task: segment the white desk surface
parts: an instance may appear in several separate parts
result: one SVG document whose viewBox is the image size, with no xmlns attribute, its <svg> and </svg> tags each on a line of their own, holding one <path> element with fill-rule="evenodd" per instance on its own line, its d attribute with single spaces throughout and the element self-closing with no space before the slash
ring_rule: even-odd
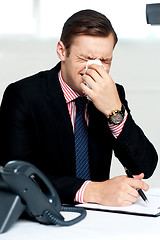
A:
<svg viewBox="0 0 160 240">
<path fill-rule="evenodd" d="M 132 240 L 139 239 L 152 240 L 150 239 L 159 240 L 160 238 L 160 217 L 146 217 L 112 213 L 92 211 L 87 211 L 87 217 L 79 223 L 69 227 L 62 227 L 53 225 L 47 226 L 37 223 L 29 221 L 23 220 L 18 220 L 6 233 L 0 234 L 0 240 L 49 240 L 53 239 L 62 240 L 62 239 L 69 240 L 107 240 L 105 239 L 114 240 L 126 239 Z M 151 189 L 149 193 L 160 196 L 160 189 Z M 67 213 L 63 216 L 67 219 L 76 216 L 72 213 Z"/>
</svg>

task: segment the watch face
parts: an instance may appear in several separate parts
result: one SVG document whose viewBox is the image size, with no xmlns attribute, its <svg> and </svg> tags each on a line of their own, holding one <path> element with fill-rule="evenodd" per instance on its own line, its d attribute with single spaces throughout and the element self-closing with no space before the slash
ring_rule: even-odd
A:
<svg viewBox="0 0 160 240">
<path fill-rule="evenodd" d="M 121 113 L 120 112 L 116 112 L 115 116 L 114 114 L 110 116 L 110 119 L 112 123 L 117 125 L 121 123 L 123 121 L 123 117 Z"/>
</svg>

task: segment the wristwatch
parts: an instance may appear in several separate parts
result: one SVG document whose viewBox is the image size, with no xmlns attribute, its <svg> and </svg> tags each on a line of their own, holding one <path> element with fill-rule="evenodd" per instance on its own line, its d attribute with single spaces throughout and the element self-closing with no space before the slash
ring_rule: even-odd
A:
<svg viewBox="0 0 160 240">
<path fill-rule="evenodd" d="M 124 118 L 125 108 L 123 104 L 122 105 L 121 110 L 115 110 L 110 113 L 107 117 L 109 123 L 116 125 L 120 124 L 123 120 Z"/>
</svg>

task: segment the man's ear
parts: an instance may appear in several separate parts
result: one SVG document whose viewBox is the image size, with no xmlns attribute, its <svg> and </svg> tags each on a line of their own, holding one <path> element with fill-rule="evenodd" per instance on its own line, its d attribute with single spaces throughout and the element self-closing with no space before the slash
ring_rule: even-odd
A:
<svg viewBox="0 0 160 240">
<path fill-rule="evenodd" d="M 61 61 L 65 61 L 66 55 L 66 49 L 62 41 L 59 41 L 57 45 L 57 54 Z"/>
</svg>

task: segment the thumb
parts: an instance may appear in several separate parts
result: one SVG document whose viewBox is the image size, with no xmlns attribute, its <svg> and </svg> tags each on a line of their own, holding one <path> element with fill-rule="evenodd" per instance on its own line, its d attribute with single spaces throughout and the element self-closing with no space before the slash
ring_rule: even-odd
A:
<svg viewBox="0 0 160 240">
<path fill-rule="evenodd" d="M 134 178 L 140 180 L 142 180 L 144 177 L 144 173 L 142 173 L 138 175 L 134 175 Z"/>
</svg>

